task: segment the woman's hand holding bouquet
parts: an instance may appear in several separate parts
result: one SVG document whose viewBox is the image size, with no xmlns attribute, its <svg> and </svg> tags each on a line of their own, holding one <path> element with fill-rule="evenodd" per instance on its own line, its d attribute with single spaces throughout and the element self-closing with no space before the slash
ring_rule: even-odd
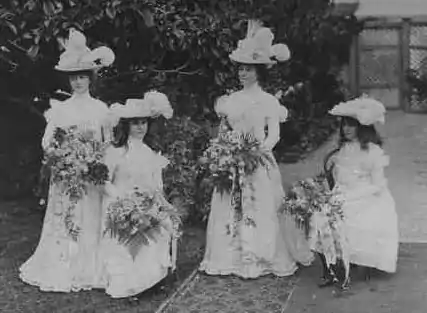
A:
<svg viewBox="0 0 427 313">
<path fill-rule="evenodd" d="M 251 175 L 261 166 L 268 166 L 274 164 L 274 159 L 270 152 L 252 136 L 239 133 L 235 131 L 229 130 L 222 133 L 216 138 L 212 140 L 210 146 L 205 152 L 200 160 L 201 165 L 211 173 L 210 178 L 219 192 L 231 192 L 233 181 L 237 179 L 242 187 L 245 179 Z"/>
<path fill-rule="evenodd" d="M 249 188 L 252 192 L 254 188 L 251 176 L 261 167 L 266 167 L 267 169 L 275 164 L 274 158 L 270 151 L 266 150 L 253 136 L 237 132 L 230 129 L 226 129 L 219 133 L 218 137 L 212 140 L 210 146 L 205 152 L 200 161 L 203 169 L 210 174 L 208 179 L 213 187 L 220 193 L 230 193 L 232 200 L 233 219 L 227 227 L 228 231 L 235 236 L 238 229 L 238 223 L 243 220 L 246 225 L 254 226 L 254 221 L 243 213 L 243 188 Z"/>
<path fill-rule="evenodd" d="M 88 191 L 89 186 L 103 187 L 107 183 L 109 176 L 109 172 L 108 167 L 102 162 L 106 145 L 94 138 L 94 133 L 87 131 L 83 132 L 74 127 L 67 128 L 57 128 L 54 133 L 53 137 L 45 151 L 45 157 L 43 163 L 44 168 L 48 168 L 50 173 L 50 178 L 53 183 L 60 188 L 61 192 L 69 197 L 69 204 L 64 213 L 64 220 L 68 231 L 75 240 L 78 233 L 79 227 L 74 220 L 74 208 L 76 204 Z"/>
<path fill-rule="evenodd" d="M 57 183 L 65 194 L 69 195 L 71 200 L 76 201 L 80 199 L 87 191 L 87 184 L 99 186 L 105 185 L 108 180 L 108 167 L 102 162 L 106 145 L 94 139 L 93 133 L 81 132 L 74 127 L 71 127 L 67 129 L 57 128 L 53 138 L 45 152 L 44 164 L 51 169 L 51 175 L 53 182 Z"/>
</svg>

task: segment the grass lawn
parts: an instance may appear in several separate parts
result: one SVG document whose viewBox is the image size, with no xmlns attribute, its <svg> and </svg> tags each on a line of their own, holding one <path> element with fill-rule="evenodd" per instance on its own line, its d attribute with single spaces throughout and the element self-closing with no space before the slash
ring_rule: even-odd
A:
<svg viewBox="0 0 427 313">
<path fill-rule="evenodd" d="M 114 313 L 118 312 L 123 313 L 153 313 L 167 297 L 173 293 L 188 276 L 198 264 L 203 255 L 204 239 L 204 230 L 188 226 L 180 243 L 176 275 L 171 275 L 157 286 L 132 299 L 111 299 L 100 290 L 64 294 L 60 293 L 40 292 L 37 288 L 23 283 L 18 276 L 18 268 L 32 253 L 37 245 L 43 219 L 43 213 L 30 208 L 35 205 L 34 201 L 22 201 L 18 202 L 6 202 L 0 203 L 0 312 L 5 313 L 74 313 Z"/>
</svg>

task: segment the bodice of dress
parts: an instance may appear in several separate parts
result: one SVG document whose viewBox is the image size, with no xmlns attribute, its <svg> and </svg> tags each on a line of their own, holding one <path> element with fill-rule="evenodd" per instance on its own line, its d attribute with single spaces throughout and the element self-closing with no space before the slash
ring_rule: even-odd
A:
<svg viewBox="0 0 427 313">
<path fill-rule="evenodd" d="M 130 140 L 127 148 L 116 148 L 112 147 L 106 151 L 106 163 L 109 168 L 113 184 L 121 192 L 128 192 L 137 187 L 141 190 L 145 190 L 149 191 L 162 189 L 162 169 L 167 166 L 169 162 L 166 158 L 156 153 L 149 147 L 141 141 L 134 140 Z"/>
<path fill-rule="evenodd" d="M 271 117 L 279 119 L 281 107 L 277 99 L 272 95 L 265 92 L 260 88 L 255 88 L 251 90 L 244 90 L 238 91 L 226 96 L 221 97 L 218 101 L 216 106 L 216 110 L 218 114 L 226 117 L 231 127 L 235 130 L 245 134 L 252 134 L 258 141 L 262 141 L 266 138 L 267 132 L 266 133 L 267 119 Z"/>
<path fill-rule="evenodd" d="M 334 157 L 334 176 L 337 186 L 345 190 L 349 190 L 353 191 L 358 189 L 365 188 L 370 185 L 372 185 L 372 177 L 374 170 L 381 169 L 388 165 L 389 159 L 384 153 L 382 149 L 376 145 L 372 144 L 369 145 L 368 150 L 362 150 L 359 143 L 351 143 L 345 145 Z"/>
<path fill-rule="evenodd" d="M 105 103 L 93 98 L 89 95 L 82 95 L 78 96 L 74 95 L 69 99 L 63 102 L 57 101 L 52 102 L 52 108 L 48 110 L 45 115 L 47 120 L 44 142 L 48 141 L 57 127 L 64 128 L 75 126 L 77 130 L 85 133 L 89 133 L 93 134 L 94 139 L 101 140 L 107 140 L 110 138 L 105 138 L 107 133 L 109 132 L 108 128 L 109 114 L 108 108 Z"/>
</svg>

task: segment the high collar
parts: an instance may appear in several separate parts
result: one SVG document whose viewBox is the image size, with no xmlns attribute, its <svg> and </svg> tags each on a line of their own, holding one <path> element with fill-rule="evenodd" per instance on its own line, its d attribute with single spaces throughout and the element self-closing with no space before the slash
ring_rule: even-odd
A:
<svg viewBox="0 0 427 313">
<path fill-rule="evenodd" d="M 262 89 L 258 83 L 254 84 L 249 87 L 246 87 L 242 89 L 243 92 L 248 93 L 257 93 L 261 91 L 262 91 Z"/>
<path fill-rule="evenodd" d="M 129 150 L 140 149 L 146 149 L 147 147 L 145 143 L 140 139 L 133 138 L 129 138 L 128 142 L 128 146 Z"/>
<path fill-rule="evenodd" d="M 82 101 L 89 100 L 93 99 L 89 92 L 89 91 L 86 92 L 82 94 L 75 93 L 74 92 L 70 98 L 71 101 Z"/>
</svg>

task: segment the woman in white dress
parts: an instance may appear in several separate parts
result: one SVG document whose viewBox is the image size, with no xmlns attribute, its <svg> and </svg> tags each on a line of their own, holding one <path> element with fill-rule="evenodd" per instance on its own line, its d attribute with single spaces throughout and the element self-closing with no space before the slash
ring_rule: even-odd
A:
<svg viewBox="0 0 427 313">
<path fill-rule="evenodd" d="M 106 214 L 109 204 L 118 198 L 124 197 L 137 187 L 139 191 L 158 192 L 163 192 L 162 171 L 170 163 L 166 158 L 154 152 L 144 141 L 150 120 L 160 115 L 170 119 L 173 113 L 166 96 L 156 92 L 150 92 L 142 99 L 129 99 L 125 105 L 116 104 L 111 107 L 112 114 L 120 119 L 115 129 L 115 136 L 112 147 L 107 150 L 105 160 L 109 169 L 111 185 L 106 186 L 109 196 L 104 200 L 104 214 Z M 102 248 L 102 257 L 103 271 L 107 282 L 106 292 L 113 298 L 127 297 L 136 295 L 153 286 L 167 276 L 169 269 L 175 269 L 175 261 L 176 241 L 171 232 L 162 228 L 155 240 L 140 249 L 137 255 L 133 257 L 126 246 L 118 242 L 118 240 L 107 233 L 104 234 Z"/>
<path fill-rule="evenodd" d="M 42 291 L 66 292 L 103 287 L 98 264 L 98 255 L 101 237 L 102 201 L 102 190 L 93 185 L 87 185 L 87 194 L 78 200 L 74 208 L 73 223 L 80 228 L 78 236 L 72 236 L 66 226 L 66 211 L 70 204 L 69 196 L 62 192 L 57 184 L 52 182 L 50 186 L 46 213 L 39 243 L 34 253 L 20 268 L 20 277 L 24 282 L 39 287 Z M 83 34 L 75 30 L 71 30 L 69 39 L 65 51 L 61 56 L 56 69 L 68 74 L 71 87 L 73 92 L 71 98 L 63 102 L 51 102 L 52 107 L 46 113 L 47 124 L 42 143 L 44 150 L 48 147 L 58 127 L 65 130 L 72 127 L 100 142 L 109 140 L 111 130 L 109 126 L 109 110 L 105 103 L 91 97 L 89 90 L 91 79 L 95 74 L 95 70 L 101 67 L 110 65 L 114 60 L 114 54 L 110 49 L 103 47 L 91 51 L 86 45 L 86 39 Z"/>
<path fill-rule="evenodd" d="M 256 278 L 263 275 L 272 274 L 279 276 L 285 276 L 292 275 L 297 269 L 297 265 L 286 244 L 278 212 L 284 196 L 280 173 L 276 162 L 270 167 L 261 167 L 249 178 L 253 183 L 253 190 L 248 187 L 243 187 L 241 205 L 243 213 L 254 221 L 255 226 L 240 221 L 237 226 L 239 235 L 233 236 L 227 230 L 227 226 L 233 219 L 232 201 L 230 193 L 215 190 L 212 198 L 211 207 L 207 231 L 207 241 L 205 255 L 201 264 L 200 269 L 210 275 L 228 275 L 232 274 L 245 278 Z M 278 61 L 286 61 L 289 57 L 289 51 L 286 46 L 280 44 L 272 46 L 274 36 L 269 28 L 262 27 L 257 21 L 249 21 L 247 37 L 239 42 L 239 46 L 229 57 L 239 65 L 239 77 L 244 89 L 220 98 L 216 106 L 216 112 L 224 120 L 220 129 L 228 128 L 243 134 L 252 136 L 262 143 L 262 148 L 272 155 L 272 150 L 279 140 L 280 134 L 279 123 L 286 121 L 287 111 L 274 96 L 264 91 L 260 86 L 260 80 L 265 73 L 267 66 L 272 65 Z M 311 262 L 312 258 L 307 245 L 307 252 L 299 262 L 307 264 Z"/>
<path fill-rule="evenodd" d="M 387 180 L 384 174 L 384 168 L 389 165 L 389 158 L 382 149 L 382 141 L 375 128 L 374 123 L 384 123 L 385 107 L 379 102 L 364 96 L 354 100 L 342 103 L 336 106 L 329 112 L 333 115 L 342 116 L 341 137 L 339 149 L 328 158 L 327 167 L 332 167 L 334 186 L 343 193 L 344 203 L 343 207 L 345 231 L 348 239 L 348 254 L 350 263 L 364 267 L 368 279 L 370 269 L 372 268 L 391 273 L 395 273 L 398 254 L 398 220 L 394 201 L 387 184 Z"/>
</svg>

